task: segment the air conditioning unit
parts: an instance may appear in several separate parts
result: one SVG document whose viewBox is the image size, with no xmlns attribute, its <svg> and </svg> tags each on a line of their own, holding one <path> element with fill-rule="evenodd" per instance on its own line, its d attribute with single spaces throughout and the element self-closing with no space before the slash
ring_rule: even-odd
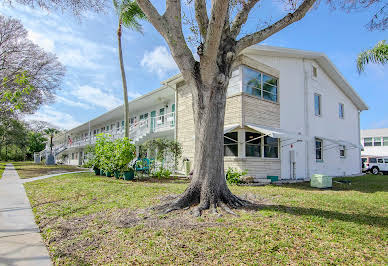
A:
<svg viewBox="0 0 388 266">
<path fill-rule="evenodd" d="M 310 181 L 310 185 L 311 187 L 320 188 L 331 188 L 332 186 L 332 177 L 326 175 L 318 174 L 313 174 Z"/>
</svg>

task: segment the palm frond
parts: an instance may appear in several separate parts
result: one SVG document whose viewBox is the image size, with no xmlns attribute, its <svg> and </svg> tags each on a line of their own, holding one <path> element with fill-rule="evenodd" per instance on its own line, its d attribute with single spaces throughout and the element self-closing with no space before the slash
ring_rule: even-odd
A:
<svg viewBox="0 0 388 266">
<path fill-rule="evenodd" d="M 357 61 L 357 68 L 359 73 L 363 72 L 366 65 L 372 63 L 385 65 L 388 61 L 388 45 L 385 40 L 381 40 L 383 41 L 378 42 L 372 49 L 361 52 L 358 56 Z"/>
<path fill-rule="evenodd" d="M 137 31 L 141 33 L 143 32 L 142 26 L 139 21 L 142 20 L 146 20 L 146 16 L 138 5 L 136 1 L 132 0 L 113 0 L 113 4 L 119 17 L 120 18 L 123 25 L 128 29 Z"/>
</svg>

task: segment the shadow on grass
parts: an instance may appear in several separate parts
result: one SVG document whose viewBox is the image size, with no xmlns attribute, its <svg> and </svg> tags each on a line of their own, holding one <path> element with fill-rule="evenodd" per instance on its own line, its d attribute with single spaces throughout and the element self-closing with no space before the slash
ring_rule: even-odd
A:
<svg viewBox="0 0 388 266">
<path fill-rule="evenodd" d="M 298 189 L 309 191 L 320 191 L 324 190 L 341 191 L 357 191 L 365 193 L 388 192 L 388 175 L 380 175 L 376 176 L 372 175 L 364 175 L 366 176 L 351 177 L 347 177 L 333 178 L 333 187 L 329 189 L 320 189 L 311 187 L 309 182 L 300 183 L 294 184 L 288 184 L 280 185 L 283 187 Z M 349 184 L 343 183 L 336 183 L 339 181 L 345 181 L 350 182 Z"/>
<path fill-rule="evenodd" d="M 377 226 L 383 228 L 388 228 L 388 218 L 381 216 L 373 216 L 365 214 L 351 214 L 343 213 L 335 211 L 330 211 L 313 208 L 298 207 L 281 205 L 271 205 L 253 204 L 252 206 L 246 207 L 241 208 L 243 209 L 252 211 L 269 210 L 278 212 L 287 213 L 292 215 L 303 216 L 312 216 L 319 217 L 331 220 L 337 220 L 347 222 L 351 222 L 363 225 Z"/>
</svg>

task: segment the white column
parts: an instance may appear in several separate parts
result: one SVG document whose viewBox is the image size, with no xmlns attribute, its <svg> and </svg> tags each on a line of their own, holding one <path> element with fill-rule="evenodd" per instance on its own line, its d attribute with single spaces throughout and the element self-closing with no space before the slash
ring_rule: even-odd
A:
<svg viewBox="0 0 388 266">
<path fill-rule="evenodd" d="M 245 158 L 246 156 L 245 136 L 245 129 L 238 129 L 238 157 L 241 158 Z"/>
</svg>

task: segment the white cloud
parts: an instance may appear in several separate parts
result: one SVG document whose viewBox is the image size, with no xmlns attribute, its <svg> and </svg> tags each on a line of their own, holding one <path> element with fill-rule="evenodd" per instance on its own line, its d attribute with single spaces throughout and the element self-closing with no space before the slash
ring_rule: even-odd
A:
<svg viewBox="0 0 388 266">
<path fill-rule="evenodd" d="M 73 128 L 81 124 L 81 123 L 75 120 L 70 114 L 62 112 L 56 110 L 52 107 L 48 106 L 43 106 L 37 113 L 30 115 L 25 116 L 25 120 L 28 121 L 36 120 L 40 121 L 44 121 L 54 125 L 60 128 L 69 129 Z"/>
<path fill-rule="evenodd" d="M 96 88 L 86 85 L 82 86 L 79 86 L 70 93 L 72 94 L 85 102 L 93 105 L 96 106 L 102 107 L 108 110 L 112 109 L 122 104 L 122 101 L 110 93 L 108 93 L 98 88 Z"/>
<path fill-rule="evenodd" d="M 66 105 L 75 107 L 79 107 L 87 110 L 92 108 L 91 107 L 91 106 L 87 104 L 78 101 L 74 101 L 64 97 L 60 96 L 56 96 L 57 103 L 65 104 Z"/>
<path fill-rule="evenodd" d="M 157 73 L 159 77 L 162 77 L 169 73 L 174 71 L 178 71 L 178 68 L 174 60 L 171 55 L 168 51 L 166 47 L 162 46 L 158 46 L 152 51 L 146 51 L 143 58 L 141 62 L 141 65 L 146 68 L 147 68 L 148 71 Z"/>
<path fill-rule="evenodd" d="M 28 38 L 33 42 L 42 48 L 46 51 L 53 53 L 54 53 L 55 49 L 55 45 L 53 40 L 47 38 L 43 35 L 41 34 L 30 30 L 28 33 Z"/>
</svg>

